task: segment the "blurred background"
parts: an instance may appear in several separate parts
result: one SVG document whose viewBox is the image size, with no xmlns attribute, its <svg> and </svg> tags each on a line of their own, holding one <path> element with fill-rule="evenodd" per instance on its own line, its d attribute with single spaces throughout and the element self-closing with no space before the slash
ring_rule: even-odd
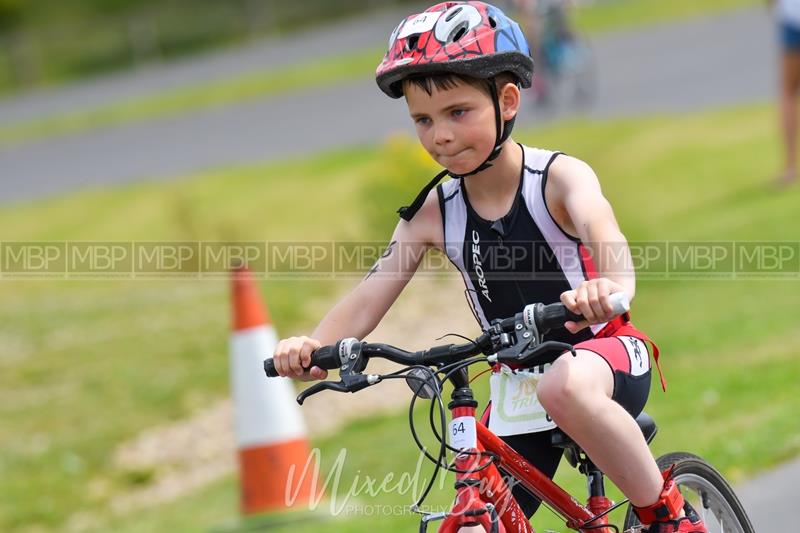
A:
<svg viewBox="0 0 800 533">
<path fill-rule="evenodd" d="M 404 103 L 383 97 L 372 78 L 391 31 L 403 17 L 428 6 L 414 0 L 72 0 L 0 0 L 0 525 L 0 531 L 220 531 L 252 526 L 240 520 L 229 380 L 230 286 L 223 276 L 201 275 L 190 265 L 133 277 L 129 269 L 68 273 L 67 259 L 21 264 L 19 250 L 65 250 L 76 243 L 107 244 L 229 242 L 368 242 L 383 247 L 397 220 L 396 213 L 438 169 L 417 145 Z M 797 185 L 775 186 L 782 161 L 777 107 L 779 50 L 774 17 L 761 0 L 590 0 L 560 3 L 501 2 L 521 22 L 531 39 L 537 64 L 536 84 L 526 94 L 514 136 L 521 143 L 567 152 L 591 163 L 631 243 L 721 246 L 731 252 L 717 261 L 643 265 L 634 309 L 637 324 L 659 343 L 670 392 L 662 394 L 655 380 L 648 409 L 661 427 L 653 451 L 687 450 L 709 458 L 739 489 L 756 520 L 780 519 L 787 480 L 800 454 L 800 366 L 797 362 L 800 262 Z M 303 407 L 313 446 L 321 450 L 322 474 L 332 471 L 341 448 L 349 451 L 341 473 L 341 492 L 370 478 L 415 471 L 418 456 L 404 414 L 410 395 L 404 385 L 377 387 L 360 395 L 316 397 Z M 415 278 L 370 339 L 421 349 L 446 333 L 478 334 L 457 274 Z M 323 278 L 308 275 L 256 276 L 279 337 L 308 333 L 369 266 L 353 275 Z M 410 504 L 413 496 L 388 490 L 372 496 L 363 492 L 333 521 L 267 522 L 275 531 L 373 531 L 377 521 L 389 532 L 416 529 L 417 519 L 395 506 Z M 585 480 L 563 463 L 557 479 L 580 495 Z M 785 245 L 791 254 L 776 262 L 752 253 L 736 255 L 741 246 L 757 247 L 762 255 Z M 543 509 L 533 522 L 540 529 L 564 530 L 562 523 Z M 453 494 L 448 481 L 431 496 L 430 505 L 445 505 Z M 474 383 L 484 401 L 489 383 L 485 375 Z"/>
</svg>

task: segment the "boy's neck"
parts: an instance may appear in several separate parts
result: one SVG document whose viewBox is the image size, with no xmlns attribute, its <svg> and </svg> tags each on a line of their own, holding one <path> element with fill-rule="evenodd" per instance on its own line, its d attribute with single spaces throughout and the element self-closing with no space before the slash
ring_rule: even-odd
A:
<svg viewBox="0 0 800 533">
<path fill-rule="evenodd" d="M 499 156 L 491 162 L 491 167 L 474 175 L 464 178 L 464 185 L 471 200 L 491 204 L 505 203 L 510 195 L 515 194 L 518 188 L 523 160 L 522 148 L 509 137 L 504 144 Z"/>
</svg>

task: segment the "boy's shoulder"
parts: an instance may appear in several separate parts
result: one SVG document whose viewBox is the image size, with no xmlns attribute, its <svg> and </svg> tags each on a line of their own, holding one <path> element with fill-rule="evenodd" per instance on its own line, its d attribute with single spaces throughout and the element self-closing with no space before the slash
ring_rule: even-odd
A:
<svg viewBox="0 0 800 533">
<path fill-rule="evenodd" d="M 523 150 L 524 156 L 524 164 L 528 171 L 539 174 L 546 172 L 551 164 L 559 155 L 564 155 L 559 151 L 520 144 Z"/>
<path fill-rule="evenodd" d="M 596 181 L 597 177 L 591 166 L 583 160 L 573 156 L 562 153 L 557 153 L 558 157 L 554 157 L 550 166 L 549 173 L 551 178 L 570 181 L 577 180 L 582 181 L 587 179 Z"/>
<path fill-rule="evenodd" d="M 553 160 L 547 172 L 548 176 L 544 192 L 546 202 L 550 205 L 559 205 L 564 203 L 567 198 L 577 194 L 581 197 L 600 191 L 600 182 L 592 167 L 584 161 L 576 157 L 564 154 L 559 154 Z"/>
<path fill-rule="evenodd" d="M 442 218 L 439 203 L 437 188 L 433 188 L 428 194 L 423 204 L 412 220 L 407 222 L 401 219 L 400 223 L 406 226 L 409 235 L 413 240 L 436 246 L 442 245 L 443 239 L 443 229 Z"/>
</svg>

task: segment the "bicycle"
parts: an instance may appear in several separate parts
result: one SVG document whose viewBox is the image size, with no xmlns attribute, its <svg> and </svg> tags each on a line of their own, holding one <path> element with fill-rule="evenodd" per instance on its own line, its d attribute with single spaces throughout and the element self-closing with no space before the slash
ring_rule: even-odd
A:
<svg viewBox="0 0 800 533">
<path fill-rule="evenodd" d="M 489 533 L 517 532 L 535 533 L 514 498 L 505 478 L 512 479 L 561 516 L 569 529 L 583 532 L 620 533 L 619 526 L 609 523 L 608 514 L 629 502 L 625 500 L 615 504 L 606 497 L 603 474 L 574 441 L 558 429 L 552 431 L 552 444 L 564 448 L 567 461 L 587 477 L 589 495 L 585 506 L 542 473 L 476 419 L 477 402 L 470 387 L 467 368 L 478 363 L 509 363 L 526 367 L 549 363 L 565 352 L 575 353 L 574 347 L 565 343 L 541 340 L 546 333 L 570 320 L 583 320 L 559 303 L 547 305 L 530 304 L 511 318 L 494 320 L 479 337 L 464 344 L 449 344 L 411 352 L 386 344 L 361 342 L 353 338 L 340 340 L 336 344 L 319 348 L 312 354 L 311 366 L 340 370 L 340 382 L 322 381 L 301 392 L 296 399 L 302 405 L 305 399 L 324 390 L 353 393 L 388 379 L 406 379 L 413 392 L 409 410 L 411 432 L 417 446 L 436 465 L 430 481 L 412 509 L 421 515 L 419 531 L 425 533 L 430 522 L 443 520 L 438 531 L 444 533 L 457 532 L 461 527 L 481 526 Z M 702 516 L 710 533 L 755 533 L 750 520 L 733 490 L 718 471 L 703 459 L 688 453 L 669 453 L 656 461 L 662 470 L 672 467 L 672 475 L 684 496 Z M 430 513 L 419 510 L 442 468 L 456 473 L 456 499 L 449 512 Z M 429 418 L 434 434 L 440 443 L 438 456 L 432 456 L 421 442 L 414 427 L 413 412 L 417 398 L 432 399 Z M 387 375 L 363 374 L 370 358 L 381 358 L 403 365 L 402 369 Z M 650 415 L 642 412 L 636 421 L 649 444 L 655 436 L 658 428 Z M 624 533 L 638 533 L 641 527 L 629 504 L 623 526 Z M 444 382 L 453 384 L 449 408 L 452 418 L 446 425 L 442 393 Z M 448 445 L 434 422 L 434 406 L 439 406 L 439 427 L 447 426 L 452 442 Z M 627 311 L 627 301 L 622 294 L 614 303 L 618 314 Z M 265 359 L 264 368 L 268 377 L 277 377 L 272 359 Z M 448 449 L 457 455 L 449 465 L 445 460 Z"/>
</svg>

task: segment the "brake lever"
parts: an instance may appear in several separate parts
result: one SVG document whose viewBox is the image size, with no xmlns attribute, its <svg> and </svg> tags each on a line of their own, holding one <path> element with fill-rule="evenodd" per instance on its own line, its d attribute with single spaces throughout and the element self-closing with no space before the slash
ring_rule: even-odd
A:
<svg viewBox="0 0 800 533">
<path fill-rule="evenodd" d="M 522 355 L 536 349 L 537 346 L 541 344 L 541 337 L 540 333 L 536 328 L 535 324 L 526 325 L 522 313 L 517 313 L 513 319 L 513 326 L 510 318 L 502 323 L 499 320 L 492 331 L 495 335 L 496 343 L 499 348 L 494 356 L 489 357 L 490 362 L 499 361 L 516 362 Z"/>
<path fill-rule="evenodd" d="M 545 341 L 532 347 L 527 347 L 515 357 L 498 357 L 498 362 L 509 362 L 526 366 L 534 366 L 534 364 L 542 364 L 552 362 L 547 360 L 539 361 L 535 361 L 544 353 L 551 352 L 560 354 L 566 352 L 570 352 L 573 356 L 577 356 L 574 346 L 567 343 L 556 341 Z"/>
<path fill-rule="evenodd" d="M 349 392 L 343 382 L 322 381 L 315 384 L 300 392 L 296 399 L 298 404 L 302 405 L 307 398 L 324 390 L 332 390 L 338 392 Z"/>
<path fill-rule="evenodd" d="M 298 404 L 302 405 L 307 398 L 324 390 L 330 390 L 344 393 L 349 392 L 353 393 L 356 392 L 381 381 L 381 377 L 377 375 L 351 374 L 341 374 L 341 378 L 340 382 L 326 381 L 319 382 L 304 390 L 297 396 L 296 400 Z"/>
</svg>

